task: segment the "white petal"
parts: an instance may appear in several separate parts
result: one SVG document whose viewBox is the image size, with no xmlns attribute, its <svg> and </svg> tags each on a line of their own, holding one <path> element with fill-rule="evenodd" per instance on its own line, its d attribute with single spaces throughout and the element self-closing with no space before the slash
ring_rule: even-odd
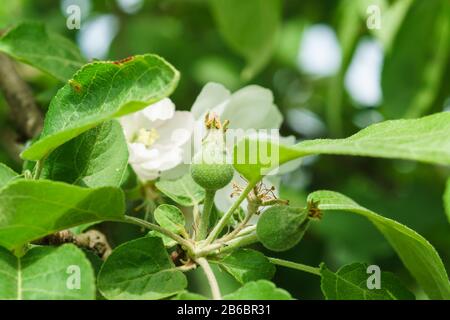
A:
<svg viewBox="0 0 450 320">
<path fill-rule="evenodd" d="M 147 162 L 158 157 L 159 153 L 157 149 L 150 149 L 146 148 L 144 144 L 138 143 L 130 143 L 128 144 L 129 156 L 129 163 L 131 164 L 135 164 Z"/>
<path fill-rule="evenodd" d="M 262 87 L 253 85 L 244 88 L 234 93 L 225 108 L 221 116 L 221 120 L 230 120 L 230 128 L 252 129 L 275 128 L 279 128 L 282 121 L 282 116 L 276 105 L 273 104 L 273 96 L 271 91 Z"/>
<path fill-rule="evenodd" d="M 163 146 L 165 147 L 155 148 L 158 152 L 159 156 L 152 160 L 141 164 L 143 169 L 150 170 L 154 170 L 163 171 L 171 169 L 175 167 L 181 163 L 182 159 L 182 149 L 177 147 L 171 146 Z"/>
<path fill-rule="evenodd" d="M 125 136 L 128 141 L 131 141 L 135 135 L 141 128 L 150 129 L 155 128 L 159 126 L 164 123 L 164 121 L 173 117 L 175 113 L 175 106 L 170 99 L 166 98 L 154 104 L 148 106 L 142 110 L 136 112 L 122 117 L 119 120 L 123 128 Z"/>
<path fill-rule="evenodd" d="M 158 127 L 157 132 L 159 137 L 156 143 L 159 145 L 172 145 L 178 147 L 183 145 L 190 140 L 194 129 L 195 122 L 194 117 L 191 112 L 187 111 L 177 111 L 174 116 L 170 119 L 166 121 Z"/>
<path fill-rule="evenodd" d="M 199 150 L 202 144 L 203 138 L 206 136 L 207 130 L 205 126 L 204 120 L 197 120 L 194 125 L 194 129 L 192 137 L 192 140 L 194 148 L 194 154 Z"/>
<path fill-rule="evenodd" d="M 181 164 L 182 160 L 182 149 L 178 147 L 173 147 L 168 148 L 162 155 L 160 159 L 160 171 L 166 171 L 174 168 L 180 164 Z"/>
<path fill-rule="evenodd" d="M 138 164 L 130 164 L 133 169 L 140 180 L 146 182 L 144 181 L 148 181 L 155 180 L 159 175 L 159 171 L 157 170 L 150 170 L 142 168 L 142 165 Z"/>
<path fill-rule="evenodd" d="M 148 122 L 145 117 L 143 117 L 142 113 L 138 112 L 132 114 L 124 116 L 119 119 L 119 121 L 123 129 L 125 137 L 127 141 L 131 141 L 140 128 L 143 128 L 148 126 Z"/>
<path fill-rule="evenodd" d="M 230 91 L 222 85 L 214 82 L 210 82 L 204 86 L 193 105 L 191 111 L 196 119 L 203 118 L 204 114 L 208 111 L 213 109 L 227 100 L 230 96 Z"/>
<path fill-rule="evenodd" d="M 161 100 L 160 101 L 148 106 L 144 109 L 141 111 L 146 118 L 151 121 L 163 120 L 167 120 L 173 117 L 175 112 L 175 106 L 173 102 L 168 98 L 165 98 Z"/>
</svg>

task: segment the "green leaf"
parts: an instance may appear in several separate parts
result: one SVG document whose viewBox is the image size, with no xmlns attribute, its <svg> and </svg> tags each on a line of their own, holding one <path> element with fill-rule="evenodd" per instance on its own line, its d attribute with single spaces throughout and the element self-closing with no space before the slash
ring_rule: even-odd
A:
<svg viewBox="0 0 450 320">
<path fill-rule="evenodd" d="M 8 30 L 0 39 L 0 50 L 8 54 L 14 58 L 39 69 L 49 74 L 62 81 L 67 81 L 76 71 L 82 67 L 85 61 L 76 45 L 69 40 L 55 33 L 49 31 L 43 23 L 35 22 L 24 22 Z"/>
<path fill-rule="evenodd" d="M 42 172 L 41 177 L 51 180 L 61 181 L 86 187 L 96 188 L 94 187 L 110 186 L 119 187 L 127 170 L 128 156 L 127 144 L 124 137 L 122 128 L 118 122 L 113 120 L 103 123 L 97 127 L 89 130 L 58 148 L 47 158 Z"/>
<path fill-rule="evenodd" d="M 108 299 L 161 299 L 174 295 L 183 291 L 187 286 L 187 282 L 186 278 L 182 272 L 177 270 L 167 253 L 160 238 L 154 237 L 146 237 L 134 240 L 121 245 L 115 249 L 103 265 L 98 276 L 98 287 L 101 293 Z"/>
<path fill-rule="evenodd" d="M 164 60 L 156 55 L 147 54 L 134 56 L 122 61 L 106 61 L 89 63 L 76 73 L 73 78 L 62 88 L 58 92 L 51 102 L 46 117 L 41 137 L 22 153 L 23 158 L 29 160 L 39 160 L 64 143 L 105 121 L 139 110 L 166 97 L 172 93 L 178 82 L 179 72 Z"/>
<path fill-rule="evenodd" d="M 172 205 L 163 204 L 158 206 L 154 212 L 154 216 L 157 223 L 162 227 L 168 229 L 168 230 L 178 234 L 182 234 L 185 230 L 185 219 L 183 214 L 180 209 Z"/>
<path fill-rule="evenodd" d="M 7 166 L 2 163 L 0 163 L 0 189 L 7 185 L 9 182 L 16 178 L 17 178 L 18 174 L 11 169 Z"/>
<path fill-rule="evenodd" d="M 9 249 L 13 249 L 57 231 L 70 228 L 82 224 L 97 221 L 122 219 L 125 209 L 123 192 L 119 189 L 108 187 L 94 189 L 88 189 L 57 182 L 42 180 L 19 180 L 11 183 L 0 191 L 0 245 Z"/>
<path fill-rule="evenodd" d="M 323 154 L 363 156 L 412 160 L 437 164 L 450 165 L 450 112 L 442 112 L 421 118 L 409 120 L 392 120 L 372 125 L 345 139 L 321 139 L 305 141 L 292 146 L 280 145 L 263 140 L 253 140 L 247 139 L 243 140 L 235 146 L 234 158 L 235 168 L 250 181 L 257 181 L 272 169 L 292 160 L 310 155 Z M 253 159 L 252 154 L 260 150 L 265 150 L 269 151 L 267 159 Z"/>
<path fill-rule="evenodd" d="M 0 299 L 17 300 L 65 300 L 69 299 L 82 300 L 91 300 L 95 299 L 95 281 L 94 272 L 89 261 L 81 250 L 71 244 L 66 244 L 59 247 L 35 247 L 29 250 L 23 257 L 19 258 L 1 247 L 0 250 Z M 77 277 L 79 274 L 79 283 L 77 283 Z"/>
<path fill-rule="evenodd" d="M 242 72 L 244 79 L 250 79 L 264 67 L 272 55 L 277 35 L 281 20 L 282 4 L 280 0 L 211 0 L 210 2 L 212 11 L 221 34 L 232 50 L 247 60 L 247 66 Z"/>
<path fill-rule="evenodd" d="M 91 227 L 99 223 L 97 220 L 96 222 L 92 222 L 79 225 L 78 225 L 74 227 L 70 228 L 70 231 L 76 235 L 78 235 L 84 232 Z"/>
<path fill-rule="evenodd" d="M 291 300 L 292 298 L 290 294 L 286 291 L 282 289 L 276 287 L 272 282 L 265 280 L 259 280 L 246 283 L 245 285 L 236 291 L 230 294 L 223 296 L 223 300 Z"/>
<path fill-rule="evenodd" d="M 243 284 L 252 281 L 263 279 L 269 280 L 274 276 L 276 269 L 274 265 L 260 252 L 249 249 L 239 249 L 219 260 L 211 260 L 211 262 L 216 263 L 222 268 L 229 273 L 238 281 Z"/>
<path fill-rule="evenodd" d="M 137 176 L 132 167 L 128 164 L 126 169 L 125 170 L 121 184 L 121 188 L 130 196 L 130 200 L 134 200 L 139 199 L 141 198 L 141 194 L 137 195 L 135 194 L 138 193 L 140 188 Z"/>
<path fill-rule="evenodd" d="M 152 230 L 148 232 L 147 236 L 154 237 L 158 237 L 162 240 L 165 247 L 166 248 L 171 248 L 177 245 L 177 242 L 171 238 L 165 235 L 154 230 Z"/>
<path fill-rule="evenodd" d="M 431 299 L 450 299 L 450 283 L 444 266 L 438 254 L 432 245 L 424 238 L 409 228 L 395 221 L 379 215 L 361 206 L 349 198 L 341 194 L 330 191 L 318 191 L 309 195 L 307 199 L 319 202 L 319 209 L 324 210 L 340 210 L 358 214 L 365 217 L 370 220 L 389 242 L 399 256 L 403 263 Z"/>
<path fill-rule="evenodd" d="M 450 177 L 447 181 L 446 189 L 444 195 L 444 205 L 448 220 L 450 223 Z"/>
<path fill-rule="evenodd" d="M 414 1 L 397 33 L 391 48 L 385 59 L 382 76 L 383 102 L 382 110 L 389 118 L 416 117 L 425 113 L 432 105 L 438 95 L 448 60 L 448 56 L 450 45 L 450 3 L 446 1 Z"/>
<path fill-rule="evenodd" d="M 179 179 L 175 180 L 161 180 L 156 182 L 155 185 L 162 193 L 171 199 L 178 204 L 189 207 L 191 206 L 198 205 L 204 199 L 205 195 L 205 190 L 198 185 L 192 178 L 189 173 Z"/>
<path fill-rule="evenodd" d="M 208 298 L 204 296 L 199 294 L 186 291 L 183 291 L 174 297 L 173 300 L 208 300 Z"/>
<path fill-rule="evenodd" d="M 290 249 L 299 243 L 303 236 L 309 225 L 308 211 L 303 209 L 288 207 L 290 206 L 273 206 L 263 212 L 258 221 L 256 230 L 257 236 L 261 243 L 268 249 L 274 251 L 285 251 Z"/>
<path fill-rule="evenodd" d="M 335 273 L 331 271 L 322 263 L 321 268 L 321 288 L 324 295 L 328 300 L 415 300 L 414 294 L 408 291 L 394 274 L 387 272 L 380 272 L 380 289 L 369 289 L 368 284 L 368 280 L 371 274 L 367 272 L 368 264 L 355 263 L 342 267 Z"/>
</svg>

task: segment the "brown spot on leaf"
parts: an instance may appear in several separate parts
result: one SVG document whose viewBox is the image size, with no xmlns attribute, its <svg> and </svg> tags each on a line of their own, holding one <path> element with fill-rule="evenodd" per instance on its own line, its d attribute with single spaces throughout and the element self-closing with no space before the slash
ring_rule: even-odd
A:
<svg viewBox="0 0 450 320">
<path fill-rule="evenodd" d="M 82 85 L 78 82 L 72 79 L 70 80 L 68 81 L 70 82 L 68 82 L 71 87 L 78 93 L 80 93 L 82 90 Z"/>
<path fill-rule="evenodd" d="M 113 61 L 112 63 L 116 65 L 120 65 L 130 61 L 134 59 L 134 56 L 129 56 L 129 57 L 119 60 Z"/>
</svg>

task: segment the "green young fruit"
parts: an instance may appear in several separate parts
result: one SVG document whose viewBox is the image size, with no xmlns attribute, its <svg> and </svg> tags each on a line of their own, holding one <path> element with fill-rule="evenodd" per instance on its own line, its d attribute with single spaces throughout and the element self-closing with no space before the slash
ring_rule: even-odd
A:
<svg viewBox="0 0 450 320">
<path fill-rule="evenodd" d="M 300 242 L 309 225 L 308 211 L 304 209 L 294 208 L 287 206 L 273 206 L 265 211 L 263 213 L 258 221 L 256 232 L 259 240 L 267 249 L 274 251 L 284 251 L 290 249 Z"/>
<path fill-rule="evenodd" d="M 201 150 L 194 156 L 193 163 L 191 166 L 191 175 L 195 182 L 207 190 L 214 191 L 221 189 L 232 181 L 234 173 L 234 169 L 227 154 L 227 149 L 225 143 L 225 134 L 228 121 L 226 121 L 222 124 L 218 116 L 213 113 L 207 113 L 205 119 L 205 124 L 208 134 L 203 140 Z"/>
<path fill-rule="evenodd" d="M 212 129 L 203 142 L 201 151 L 196 154 L 193 159 L 193 163 L 191 166 L 191 175 L 194 181 L 205 189 L 208 190 L 217 190 L 222 188 L 231 182 L 234 174 L 234 169 L 227 156 L 222 130 Z"/>
</svg>

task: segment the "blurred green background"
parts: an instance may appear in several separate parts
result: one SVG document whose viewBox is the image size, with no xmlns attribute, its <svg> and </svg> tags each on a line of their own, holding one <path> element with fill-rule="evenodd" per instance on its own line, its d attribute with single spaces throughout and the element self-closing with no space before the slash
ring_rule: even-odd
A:
<svg viewBox="0 0 450 320">
<path fill-rule="evenodd" d="M 282 128 L 282 135 L 293 135 L 299 140 L 315 138 L 347 136 L 373 123 L 388 119 L 409 118 L 450 109 L 450 2 L 446 0 L 401 0 L 395 1 L 339 0 L 217 0 L 14 0 L 0 5 L 0 29 L 23 20 L 37 20 L 45 22 L 49 28 L 76 41 L 87 59 L 120 59 L 131 55 L 150 52 L 163 56 L 181 71 L 181 81 L 173 97 L 178 109 L 189 110 L 203 85 L 211 81 L 220 82 L 233 91 L 249 84 L 256 84 L 272 89 L 277 104 L 285 118 Z M 449 171 L 445 168 L 402 161 L 327 156 L 306 159 L 298 170 L 282 177 L 281 196 L 298 205 L 304 205 L 306 195 L 313 190 L 327 189 L 340 191 L 376 212 L 405 224 L 426 237 L 440 253 L 446 267 L 450 271 L 450 227 L 444 212 L 442 197 Z M 324 260 L 333 270 L 347 263 L 362 261 L 379 265 L 383 270 L 397 273 L 408 286 L 422 296 L 390 246 L 367 221 L 353 215 L 338 213 L 324 217 L 297 247 L 277 256 L 315 266 Z M 274 281 L 298 298 L 305 299 L 321 298 L 318 277 L 279 267 Z M 62 84 L 30 67 L 19 65 L 19 71 L 31 86 L 41 107 L 45 110 L 51 98 Z M 5 147 L 9 132 L 13 129 L 8 114 L 8 107 L 0 96 L 0 161 L 20 170 L 21 164 L 16 155 Z M 137 236 L 135 228 L 113 225 L 104 226 L 113 245 Z M 82 13 L 81 30 L 70 30 L 66 27 L 67 7 L 73 4 L 79 5 Z M 222 289 L 225 293 L 235 285 L 229 279 Z M 193 284 L 202 290 L 202 279 Z"/>
</svg>

